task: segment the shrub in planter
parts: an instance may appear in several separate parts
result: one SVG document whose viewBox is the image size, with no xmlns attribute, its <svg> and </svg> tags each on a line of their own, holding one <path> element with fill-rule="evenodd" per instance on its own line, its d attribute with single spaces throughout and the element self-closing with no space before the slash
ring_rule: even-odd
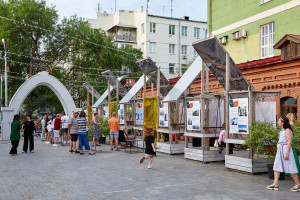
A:
<svg viewBox="0 0 300 200">
<path fill-rule="evenodd" d="M 253 122 L 250 128 L 250 133 L 249 137 L 246 138 L 245 143 L 248 147 L 253 149 L 254 153 L 258 155 L 267 155 L 268 157 L 268 165 L 269 177 L 274 179 L 273 166 L 277 150 L 277 143 L 279 138 L 278 133 L 280 131 L 280 127 L 274 127 L 272 123 L 267 123 L 258 121 L 254 121 L 256 122 Z M 284 179 L 284 172 L 282 177 L 282 174 L 280 178 Z"/>
<path fill-rule="evenodd" d="M 101 124 L 100 127 L 100 139 L 99 143 L 104 144 L 105 144 L 106 140 L 106 136 L 109 136 L 110 132 L 109 125 L 108 121 L 109 119 L 105 117 L 99 117 L 99 120 Z"/>
</svg>

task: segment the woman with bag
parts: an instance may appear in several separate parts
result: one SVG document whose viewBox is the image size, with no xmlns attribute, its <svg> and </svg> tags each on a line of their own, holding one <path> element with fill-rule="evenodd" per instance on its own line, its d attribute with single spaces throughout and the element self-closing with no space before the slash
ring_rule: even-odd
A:
<svg viewBox="0 0 300 200">
<path fill-rule="evenodd" d="M 26 119 L 26 121 L 24 122 L 22 127 L 24 131 L 24 137 L 23 152 L 21 153 L 27 153 L 28 147 L 28 139 L 30 143 L 30 145 L 29 149 L 31 153 L 34 153 L 34 139 L 33 134 L 34 134 L 36 129 L 34 123 L 31 119 L 31 115 L 29 114 L 27 114 Z"/>
</svg>

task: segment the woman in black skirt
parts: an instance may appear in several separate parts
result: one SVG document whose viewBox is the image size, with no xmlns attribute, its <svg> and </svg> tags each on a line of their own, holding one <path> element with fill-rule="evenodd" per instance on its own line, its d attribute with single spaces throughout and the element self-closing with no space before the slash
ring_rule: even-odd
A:
<svg viewBox="0 0 300 200">
<path fill-rule="evenodd" d="M 24 131 L 24 137 L 23 152 L 21 153 L 27 153 L 28 147 L 28 139 L 30 143 L 30 145 L 29 149 L 31 153 L 34 153 L 34 141 L 33 134 L 34 134 L 36 129 L 35 128 L 34 122 L 31 120 L 31 116 L 29 113 L 26 117 L 26 121 L 24 122 L 22 127 Z"/>
</svg>

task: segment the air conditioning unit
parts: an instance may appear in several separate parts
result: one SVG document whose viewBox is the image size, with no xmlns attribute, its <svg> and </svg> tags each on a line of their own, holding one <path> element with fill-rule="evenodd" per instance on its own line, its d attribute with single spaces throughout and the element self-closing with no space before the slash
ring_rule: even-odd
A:
<svg viewBox="0 0 300 200">
<path fill-rule="evenodd" d="M 235 32 L 233 34 L 233 40 L 238 40 L 239 38 L 239 31 Z"/>
<path fill-rule="evenodd" d="M 239 37 L 242 38 L 247 38 L 248 34 L 247 36 L 247 31 L 245 30 L 240 30 L 239 33 Z"/>
<path fill-rule="evenodd" d="M 222 44 L 227 44 L 227 37 L 229 36 L 224 36 L 220 38 L 221 45 Z"/>
<path fill-rule="evenodd" d="M 184 60 L 187 59 L 187 55 L 183 55 L 182 57 Z"/>
</svg>

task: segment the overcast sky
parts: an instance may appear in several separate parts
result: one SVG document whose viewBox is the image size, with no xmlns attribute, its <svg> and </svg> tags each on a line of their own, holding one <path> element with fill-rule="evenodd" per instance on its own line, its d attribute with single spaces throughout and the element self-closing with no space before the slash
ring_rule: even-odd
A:
<svg viewBox="0 0 300 200">
<path fill-rule="evenodd" d="M 100 5 L 101 12 L 106 11 L 109 13 L 115 12 L 115 0 L 46 0 L 48 5 L 54 5 L 60 16 L 60 20 L 63 17 L 69 17 L 74 14 L 84 18 L 96 18 L 96 13 L 98 9 L 98 2 Z M 207 21 L 207 0 L 173 0 L 173 17 L 189 16 L 191 20 Z M 163 16 L 171 17 L 171 0 L 149 0 L 149 14 L 159 15 Z M 146 10 L 147 0 L 116 0 L 117 4 L 117 9 L 134 10 L 143 5 Z"/>
</svg>

